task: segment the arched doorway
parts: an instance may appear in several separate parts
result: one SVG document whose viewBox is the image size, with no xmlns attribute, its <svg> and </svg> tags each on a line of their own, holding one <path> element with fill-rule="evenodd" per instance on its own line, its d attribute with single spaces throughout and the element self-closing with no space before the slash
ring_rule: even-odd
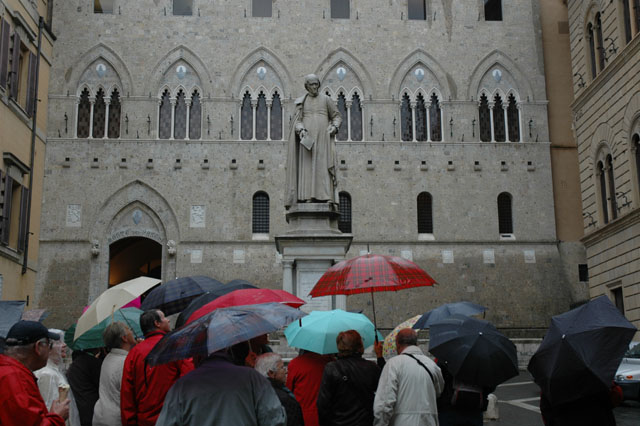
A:
<svg viewBox="0 0 640 426">
<path fill-rule="evenodd" d="M 162 265 L 162 245 L 154 240 L 142 237 L 127 237 L 114 242 L 109 246 L 109 286 L 142 276 L 146 276 L 161 279 Z"/>
</svg>

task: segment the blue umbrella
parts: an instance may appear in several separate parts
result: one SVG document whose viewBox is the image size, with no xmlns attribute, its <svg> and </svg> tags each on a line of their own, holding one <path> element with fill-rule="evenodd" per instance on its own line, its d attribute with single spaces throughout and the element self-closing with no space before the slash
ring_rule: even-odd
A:
<svg viewBox="0 0 640 426">
<path fill-rule="evenodd" d="M 302 320 L 290 324 L 285 331 L 285 335 L 290 346 L 311 351 L 320 354 L 330 354 L 338 352 L 336 338 L 340 332 L 352 329 L 356 331 L 362 336 L 364 347 L 373 346 L 376 335 L 375 325 L 364 314 L 348 312 L 338 309 L 329 311 L 313 311 Z M 384 339 L 378 332 L 378 339 Z"/>
<path fill-rule="evenodd" d="M 214 291 L 224 286 L 220 281 L 206 276 L 192 276 L 179 278 L 163 283 L 150 291 L 148 295 L 142 300 L 141 309 L 145 311 L 151 309 L 160 309 L 166 316 L 176 313 L 178 313 L 185 309 L 193 299 L 208 291 Z"/>
<path fill-rule="evenodd" d="M 205 357 L 217 351 L 261 335 L 275 331 L 306 315 L 303 311 L 278 303 L 267 303 L 263 304 L 239 306 L 218 309 L 168 334 L 160 340 L 146 358 L 150 365 L 156 365 L 197 356 Z"/>
<path fill-rule="evenodd" d="M 476 315 L 485 311 L 488 308 L 471 302 L 462 301 L 442 305 L 423 314 L 413 327 L 415 329 L 425 329 L 430 327 L 430 325 L 441 321 L 455 314 L 458 314 L 468 316 Z"/>
</svg>

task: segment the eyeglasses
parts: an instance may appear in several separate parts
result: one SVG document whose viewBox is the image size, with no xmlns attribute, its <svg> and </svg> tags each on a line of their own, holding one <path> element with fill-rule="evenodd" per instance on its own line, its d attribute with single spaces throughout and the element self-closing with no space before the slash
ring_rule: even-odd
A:
<svg viewBox="0 0 640 426">
<path fill-rule="evenodd" d="M 51 349 L 53 348 L 53 341 L 47 338 L 46 338 L 38 341 L 38 343 L 43 343 L 48 344 L 50 350 Z"/>
</svg>

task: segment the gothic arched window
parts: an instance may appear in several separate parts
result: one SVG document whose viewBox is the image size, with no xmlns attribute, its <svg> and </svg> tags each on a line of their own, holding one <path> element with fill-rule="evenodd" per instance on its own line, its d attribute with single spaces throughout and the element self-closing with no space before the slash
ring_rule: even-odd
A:
<svg viewBox="0 0 640 426">
<path fill-rule="evenodd" d="M 93 110 L 93 117 L 92 119 L 93 125 L 92 138 L 103 138 L 105 134 L 106 105 L 104 98 L 104 93 L 103 89 L 99 89 L 96 95 Z"/>
<path fill-rule="evenodd" d="M 172 106 L 170 100 L 170 95 L 168 89 L 163 92 L 159 109 L 159 139 L 169 139 L 171 136 L 171 112 Z"/>
<path fill-rule="evenodd" d="M 592 79 L 596 77 L 597 73 L 596 62 L 596 57 L 595 38 L 593 28 L 593 24 L 589 23 L 587 27 L 588 34 L 589 52 L 590 64 L 590 68 Z"/>
<path fill-rule="evenodd" d="M 496 95 L 494 98 L 493 115 L 494 137 L 496 142 L 503 142 L 506 140 L 505 131 L 505 122 L 504 117 L 503 102 L 500 96 Z"/>
<path fill-rule="evenodd" d="M 513 234 L 512 206 L 512 198 L 510 194 L 506 192 L 504 192 L 499 195 L 497 200 L 498 208 L 499 234 Z"/>
<path fill-rule="evenodd" d="M 623 7 L 623 16 L 624 26 L 625 42 L 628 43 L 630 42 L 632 38 L 631 17 L 629 0 L 621 0 Z M 636 13 L 640 13 L 640 11 L 636 11 Z"/>
<path fill-rule="evenodd" d="M 120 138 L 120 127 L 121 107 L 118 89 L 114 89 L 110 96 L 110 100 L 108 118 L 108 138 Z"/>
<path fill-rule="evenodd" d="M 487 97 L 483 94 L 480 99 L 479 114 L 479 124 L 480 140 L 484 142 L 490 142 L 492 139 L 492 135 L 491 126 L 492 126 L 489 106 Z"/>
<path fill-rule="evenodd" d="M 337 99 L 337 108 L 342 118 L 342 123 L 339 128 L 338 132 L 336 135 L 336 140 L 341 141 L 348 141 L 348 136 L 349 130 L 348 132 L 349 123 L 347 118 L 348 116 L 347 112 L 346 101 L 344 93 L 340 92 Z"/>
<path fill-rule="evenodd" d="M 609 222 L 609 219 L 607 203 L 607 190 L 605 173 L 604 168 L 602 161 L 597 163 L 597 170 L 599 185 L 600 198 L 600 202 L 602 209 L 603 222 L 606 224 Z"/>
<path fill-rule="evenodd" d="M 632 137 L 632 145 L 635 149 L 635 160 L 636 172 L 638 183 L 638 187 L 640 190 L 640 135 L 636 133 Z"/>
<path fill-rule="evenodd" d="M 426 192 L 423 192 L 418 195 L 417 200 L 417 215 L 418 233 L 432 234 L 433 232 L 432 202 L 432 197 L 430 193 Z"/>
<path fill-rule="evenodd" d="M 255 193 L 253 197 L 252 231 L 254 233 L 269 233 L 269 198 L 268 194 L 260 190 L 259 192 Z"/>
<path fill-rule="evenodd" d="M 202 113 L 200 97 L 199 93 L 195 90 L 192 95 L 190 108 L 189 115 L 189 139 L 200 139 L 201 137 Z"/>
<path fill-rule="evenodd" d="M 341 232 L 346 233 L 352 233 L 352 225 L 351 202 L 351 197 L 349 193 L 343 191 L 339 193 L 339 210 L 340 216 L 338 222 L 338 227 Z"/>
<path fill-rule="evenodd" d="M 174 115 L 174 139 L 185 139 L 186 135 L 187 113 L 187 108 L 185 98 L 185 94 L 183 90 L 179 90 L 176 100 Z"/>
<path fill-rule="evenodd" d="M 616 219 L 617 217 L 618 209 L 617 211 L 616 191 L 614 179 L 614 172 L 612 156 L 608 155 L 606 158 L 607 166 L 607 171 L 609 187 L 609 197 L 612 219 Z"/>
<path fill-rule="evenodd" d="M 241 140 L 251 140 L 253 136 L 253 114 L 251 102 L 251 96 L 247 90 L 243 98 L 241 109 Z"/>
<path fill-rule="evenodd" d="M 352 98 L 352 103 L 350 109 L 350 139 L 353 141 L 363 141 L 363 125 L 362 108 L 359 95 L 355 92 Z M 342 120 L 345 120 L 344 116 Z"/>
<path fill-rule="evenodd" d="M 402 98 L 401 109 L 401 127 L 402 141 L 413 141 L 413 128 L 412 130 L 413 123 L 412 114 L 409 95 L 405 93 Z"/>
<path fill-rule="evenodd" d="M 426 141 L 428 129 L 427 128 L 427 113 L 424 98 L 422 94 L 418 94 L 416 101 L 415 114 L 415 118 L 416 122 L 415 129 L 416 134 L 415 139 L 417 141 Z"/>
<path fill-rule="evenodd" d="M 265 94 L 261 91 L 258 96 L 256 110 L 256 132 L 255 139 L 260 140 L 266 140 L 268 135 L 268 120 L 266 100 Z"/>
<path fill-rule="evenodd" d="M 508 125 L 509 141 L 514 142 L 520 141 L 520 135 L 519 112 L 516 101 L 515 97 L 512 93 L 508 99 L 507 115 Z"/>
<path fill-rule="evenodd" d="M 279 94 L 276 92 L 272 97 L 271 115 L 270 130 L 270 136 L 271 140 L 282 140 L 282 107 Z"/>
<path fill-rule="evenodd" d="M 432 141 L 442 141 L 441 115 L 442 113 L 437 95 L 433 93 L 430 100 L 431 100 L 429 108 L 430 126 L 430 135 Z"/>
<path fill-rule="evenodd" d="M 78 105 L 77 128 L 77 138 L 85 138 L 89 137 L 90 130 L 91 110 L 91 106 L 89 98 L 89 91 L 86 87 L 82 92 L 80 96 L 80 101 Z"/>
<path fill-rule="evenodd" d="M 605 66 L 605 51 L 603 41 L 602 28 L 601 17 L 600 13 L 595 14 L 596 23 L 595 21 L 596 40 L 598 49 L 597 50 L 599 66 L 599 71 L 603 70 Z"/>
</svg>

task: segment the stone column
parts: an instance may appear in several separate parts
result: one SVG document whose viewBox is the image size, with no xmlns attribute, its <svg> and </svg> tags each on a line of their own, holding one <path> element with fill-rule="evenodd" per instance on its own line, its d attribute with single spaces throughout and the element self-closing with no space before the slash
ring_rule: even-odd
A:
<svg viewBox="0 0 640 426">
<path fill-rule="evenodd" d="M 109 118 L 110 102 L 110 98 L 106 98 L 104 99 L 105 105 L 105 116 L 104 133 L 103 138 L 108 138 L 108 126 Z"/>
<path fill-rule="evenodd" d="M 430 114 L 431 102 L 429 102 L 426 106 L 426 116 L 427 124 L 426 128 L 427 136 L 427 142 L 431 142 L 431 129 Z"/>
<path fill-rule="evenodd" d="M 158 102 L 157 124 L 157 136 L 159 140 L 160 138 L 160 125 L 161 115 L 160 108 L 162 104 L 162 99 L 159 99 Z"/>
<path fill-rule="evenodd" d="M 415 143 L 416 139 L 416 109 L 417 103 L 414 101 L 410 101 L 410 105 L 412 117 L 412 130 L 413 134 L 412 135 L 412 139 Z"/>
<path fill-rule="evenodd" d="M 271 130 L 271 114 L 272 100 L 268 100 L 266 101 L 267 111 L 267 135 L 266 140 L 271 140 L 271 134 L 270 136 Z"/>
<path fill-rule="evenodd" d="M 508 106 L 503 104 L 503 113 L 504 117 L 505 133 L 505 142 L 510 142 L 509 132 L 508 117 L 508 110 L 507 112 Z"/>
<path fill-rule="evenodd" d="M 93 138 L 93 119 L 94 111 L 95 97 L 90 97 L 89 100 L 90 104 L 89 125 L 89 133 L 88 138 Z"/>
<path fill-rule="evenodd" d="M 283 290 L 288 292 L 294 295 L 293 284 L 293 260 L 283 260 L 282 262 L 284 270 L 283 273 Z"/>
<path fill-rule="evenodd" d="M 491 142 L 495 142 L 494 123 L 494 103 L 489 101 L 488 105 L 490 113 L 490 120 L 491 138 Z"/>
<path fill-rule="evenodd" d="M 78 97 L 75 101 L 76 107 L 75 125 L 74 136 L 76 138 L 78 138 L 78 130 L 79 114 L 79 110 L 80 100 Z"/>
<path fill-rule="evenodd" d="M 522 104 L 518 103 L 516 105 L 518 113 L 519 133 L 519 141 L 517 142 L 523 142 L 523 137 L 522 118 L 522 112 L 521 105 Z"/>
<path fill-rule="evenodd" d="M 256 122 L 257 102 L 257 98 L 256 100 L 252 99 L 251 101 L 252 115 L 253 118 L 252 123 L 252 136 L 251 140 L 257 140 L 256 137 Z"/>
<path fill-rule="evenodd" d="M 185 99 L 186 109 L 186 123 L 185 140 L 189 140 L 190 122 L 190 111 L 191 103 L 192 105 L 191 99 Z"/>
<path fill-rule="evenodd" d="M 175 110 L 177 101 L 175 97 L 170 99 L 171 111 L 171 126 L 170 139 L 172 140 L 174 139 L 175 121 Z"/>
</svg>

